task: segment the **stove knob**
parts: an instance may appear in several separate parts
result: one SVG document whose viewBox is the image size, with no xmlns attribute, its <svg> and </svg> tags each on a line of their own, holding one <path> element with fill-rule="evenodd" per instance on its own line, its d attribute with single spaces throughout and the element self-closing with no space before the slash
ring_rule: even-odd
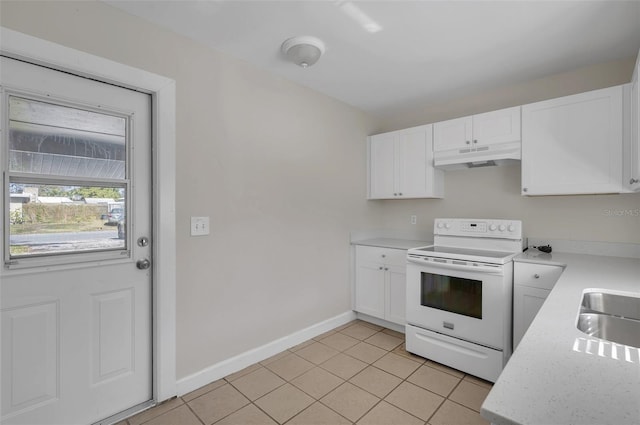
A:
<svg viewBox="0 0 640 425">
<path fill-rule="evenodd" d="M 491 231 L 495 231 L 497 227 L 496 226 L 495 224 L 490 224 L 489 226 L 489 230 Z"/>
<path fill-rule="evenodd" d="M 515 230 L 515 226 L 512 224 L 511 223 L 508 227 L 508 231 L 510 232 L 514 232 Z"/>
<path fill-rule="evenodd" d="M 506 229 L 505 225 L 501 225 L 503 224 L 499 225 L 499 229 L 501 232 L 505 230 Z"/>
<path fill-rule="evenodd" d="M 445 229 L 448 229 L 452 226 L 448 223 L 445 223 L 444 225 Z"/>
<path fill-rule="evenodd" d="M 443 223 L 439 222 L 437 224 L 437 228 L 441 229 L 443 227 Z"/>
</svg>

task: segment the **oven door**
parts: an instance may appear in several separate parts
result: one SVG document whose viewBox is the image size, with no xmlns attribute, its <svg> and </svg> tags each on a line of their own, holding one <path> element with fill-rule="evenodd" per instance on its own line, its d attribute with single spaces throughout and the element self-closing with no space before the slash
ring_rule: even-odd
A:
<svg viewBox="0 0 640 425">
<path fill-rule="evenodd" d="M 502 265 L 429 258 L 409 255 L 407 267 L 407 304 L 406 308 L 407 322 L 412 325 L 500 350 L 504 349 L 511 302 L 512 262 Z"/>
</svg>

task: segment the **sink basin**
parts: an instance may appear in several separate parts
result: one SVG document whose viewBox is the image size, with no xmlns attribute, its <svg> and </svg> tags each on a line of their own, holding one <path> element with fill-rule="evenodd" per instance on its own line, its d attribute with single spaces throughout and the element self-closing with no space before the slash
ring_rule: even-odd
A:
<svg viewBox="0 0 640 425">
<path fill-rule="evenodd" d="M 592 312 L 632 319 L 640 320 L 640 298 L 632 297 L 600 292 L 591 292 L 583 294 L 582 307 L 581 312 L 586 313 Z"/>
<path fill-rule="evenodd" d="M 585 313 L 580 313 L 577 326 L 579 330 L 590 336 L 621 344 L 627 345 L 640 348 L 640 321 L 636 320 L 631 320 L 603 314 Z"/>
<path fill-rule="evenodd" d="M 589 292 L 584 294 L 578 319 L 577 328 L 581 331 L 590 336 L 617 343 L 640 348 L 640 297 L 626 296 L 602 292 Z"/>
</svg>

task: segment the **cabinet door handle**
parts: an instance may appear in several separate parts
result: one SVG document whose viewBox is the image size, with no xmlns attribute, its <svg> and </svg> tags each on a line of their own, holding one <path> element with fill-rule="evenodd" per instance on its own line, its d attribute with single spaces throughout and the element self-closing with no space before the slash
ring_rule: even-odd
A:
<svg viewBox="0 0 640 425">
<path fill-rule="evenodd" d="M 383 270 L 383 267 L 381 266 L 380 265 L 379 270 Z"/>
<path fill-rule="evenodd" d="M 540 277 L 540 275 L 538 274 L 534 274 L 534 278 L 537 279 L 541 278 Z"/>
<path fill-rule="evenodd" d="M 468 145 L 471 144 L 471 143 L 468 139 L 465 143 Z"/>
<path fill-rule="evenodd" d="M 384 270 L 387 271 L 388 271 L 388 268 L 385 267 Z"/>
<path fill-rule="evenodd" d="M 473 141 L 474 144 L 477 144 L 478 142 L 477 138 L 476 140 L 475 138 Z"/>
<path fill-rule="evenodd" d="M 640 180 L 638 179 L 631 178 L 629 182 L 629 184 L 635 184 L 640 182 Z"/>
<path fill-rule="evenodd" d="M 400 193 L 399 192 L 399 196 L 402 196 L 404 194 Z"/>
<path fill-rule="evenodd" d="M 528 191 L 528 187 L 527 189 L 526 187 L 522 189 L 523 192 L 527 192 Z"/>
</svg>

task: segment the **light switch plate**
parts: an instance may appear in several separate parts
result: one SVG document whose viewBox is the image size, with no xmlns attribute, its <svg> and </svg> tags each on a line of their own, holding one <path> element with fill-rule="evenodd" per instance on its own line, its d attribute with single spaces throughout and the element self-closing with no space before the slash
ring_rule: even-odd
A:
<svg viewBox="0 0 640 425">
<path fill-rule="evenodd" d="M 209 235 L 210 231 L 210 224 L 209 217 L 191 217 L 191 236 L 200 236 Z"/>
</svg>

